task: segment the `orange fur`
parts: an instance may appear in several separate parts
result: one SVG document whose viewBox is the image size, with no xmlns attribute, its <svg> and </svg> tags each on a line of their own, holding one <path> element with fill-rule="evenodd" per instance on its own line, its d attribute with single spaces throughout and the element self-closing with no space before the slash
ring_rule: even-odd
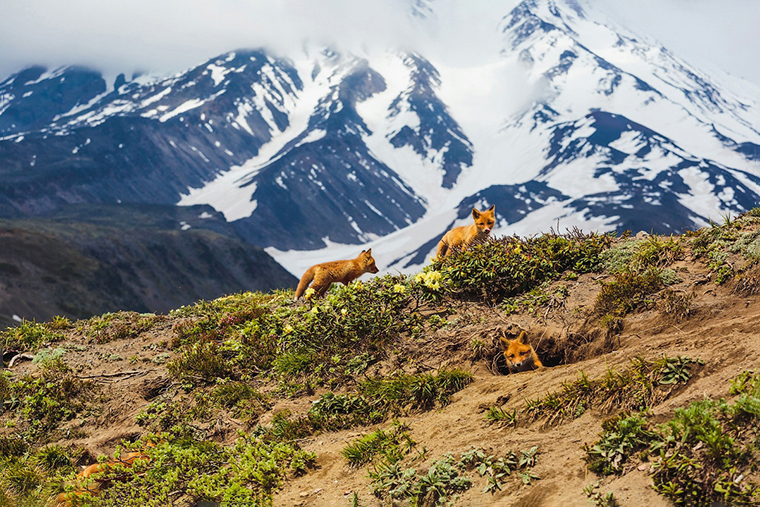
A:
<svg viewBox="0 0 760 507">
<path fill-rule="evenodd" d="M 500 337 L 500 344 L 508 367 L 511 373 L 521 372 L 543 367 L 541 362 L 532 346 L 527 342 L 525 330 L 516 339 L 510 340 L 503 336 Z"/>
<path fill-rule="evenodd" d="M 300 281 L 296 290 L 295 295 L 296 300 L 303 295 L 310 283 L 314 282 L 311 287 L 315 292 L 315 297 L 322 297 L 327 291 L 332 283 L 340 282 L 346 285 L 366 272 L 375 273 L 379 271 L 371 254 L 371 249 L 360 253 L 355 259 L 334 261 L 318 264 L 311 267 L 305 272 Z"/>
<path fill-rule="evenodd" d="M 487 210 L 482 212 L 474 208 L 471 212 L 475 223 L 465 226 L 455 227 L 446 233 L 439 243 L 436 256 L 440 258 L 444 257 L 450 253 L 454 248 L 465 248 L 474 241 L 480 241 L 486 239 L 490 233 L 495 223 L 495 205 L 493 205 Z"/>
<path fill-rule="evenodd" d="M 76 477 L 76 489 L 67 493 L 60 493 L 57 497 L 57 502 L 56 507 L 71 507 L 74 498 L 86 492 L 93 494 L 97 494 L 105 484 L 107 484 L 112 479 L 102 479 L 98 476 L 90 477 L 103 472 L 110 466 L 121 464 L 127 467 L 131 467 L 137 459 L 150 459 L 148 455 L 142 451 L 132 451 L 126 453 L 121 457 L 106 461 L 102 463 L 95 463 L 85 467 Z"/>
</svg>

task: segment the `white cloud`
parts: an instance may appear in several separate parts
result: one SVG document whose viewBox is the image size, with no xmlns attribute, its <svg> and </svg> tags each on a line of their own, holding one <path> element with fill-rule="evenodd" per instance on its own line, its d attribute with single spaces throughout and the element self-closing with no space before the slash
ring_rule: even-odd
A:
<svg viewBox="0 0 760 507">
<path fill-rule="evenodd" d="M 635 32 L 652 36 L 677 56 L 698 67 L 706 65 L 715 66 L 735 76 L 744 78 L 760 86 L 760 37 L 760 0 L 638 0 L 634 2 L 617 0 L 590 0 L 590 4 L 596 7 L 613 19 Z"/>
<path fill-rule="evenodd" d="M 51 67 L 67 64 L 84 64 L 113 75 L 118 72 L 149 71 L 168 73 L 183 70 L 225 52 L 239 48 L 267 47 L 279 55 L 294 55 L 306 40 L 356 50 L 385 46 L 419 49 L 451 65 L 491 53 L 499 38 L 494 36 L 499 20 L 517 4 L 520 0 L 428 0 L 437 13 L 436 25 L 424 27 L 410 16 L 412 0 L 3 0 L 0 4 L 0 79 L 27 65 L 38 63 Z M 760 0 L 639 0 L 633 3 L 614 0 L 587 0 L 593 8 L 598 8 L 635 32 L 653 35 L 675 54 L 698 65 L 707 62 L 760 84 L 760 32 L 757 28 L 760 17 Z"/>
</svg>

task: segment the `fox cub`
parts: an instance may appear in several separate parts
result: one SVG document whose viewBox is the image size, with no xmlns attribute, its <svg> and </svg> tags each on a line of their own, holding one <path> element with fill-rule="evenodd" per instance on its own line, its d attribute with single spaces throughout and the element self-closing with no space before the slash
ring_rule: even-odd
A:
<svg viewBox="0 0 760 507">
<path fill-rule="evenodd" d="M 93 474 L 98 474 L 105 471 L 108 467 L 120 464 L 128 468 L 132 466 L 136 460 L 150 460 L 150 457 L 143 451 L 125 452 L 120 458 L 109 459 L 104 462 L 95 463 L 86 467 L 76 476 L 75 489 L 69 492 L 60 493 L 57 498 L 56 507 L 71 507 L 80 503 L 76 500 L 83 494 L 88 493 L 91 495 L 97 495 L 100 490 L 107 486 L 110 480 Z M 154 444 L 148 444 L 151 448 Z"/>
<path fill-rule="evenodd" d="M 333 282 L 340 282 L 346 285 L 363 274 L 366 273 L 376 273 L 379 271 L 371 254 L 371 249 L 360 253 L 357 258 L 349 260 L 343 260 L 327 262 L 318 264 L 311 267 L 304 273 L 297 287 L 295 294 L 296 300 L 302 296 L 311 282 L 313 281 L 312 288 L 315 292 L 315 297 L 323 297 Z"/>
<path fill-rule="evenodd" d="M 474 241 L 483 240 L 487 238 L 491 231 L 495 223 L 495 205 L 492 205 L 488 210 L 481 212 L 473 207 L 472 214 L 475 223 L 469 225 L 456 227 L 447 232 L 439 242 L 436 256 L 439 258 L 445 257 L 453 248 L 464 248 Z"/>
<path fill-rule="evenodd" d="M 511 373 L 521 372 L 543 367 L 543 366 L 532 346 L 527 342 L 525 330 L 521 332 L 517 339 L 512 340 L 500 335 L 500 344 L 509 369 Z"/>
</svg>

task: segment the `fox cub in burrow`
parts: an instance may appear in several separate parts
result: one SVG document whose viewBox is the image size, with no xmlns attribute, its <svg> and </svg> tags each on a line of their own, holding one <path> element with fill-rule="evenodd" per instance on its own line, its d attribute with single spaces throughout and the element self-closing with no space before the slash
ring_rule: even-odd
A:
<svg viewBox="0 0 760 507">
<path fill-rule="evenodd" d="M 439 258 L 445 257 L 453 248 L 464 248 L 474 241 L 478 241 L 486 239 L 489 235 L 495 223 L 495 205 L 493 205 L 487 210 L 482 212 L 473 207 L 472 214 L 475 223 L 469 225 L 456 227 L 447 232 L 439 242 L 436 256 Z"/>
<path fill-rule="evenodd" d="M 541 362 L 532 346 L 527 341 L 525 331 L 521 331 L 517 339 L 512 340 L 508 339 L 504 336 L 500 336 L 500 344 L 510 373 L 514 373 L 531 370 L 543 367 Z"/>
<path fill-rule="evenodd" d="M 365 273 L 376 273 L 379 271 L 371 254 L 371 249 L 360 253 L 355 259 L 334 261 L 317 264 L 309 268 L 302 277 L 297 287 L 295 294 L 296 301 L 304 293 L 311 282 L 314 281 L 311 287 L 315 292 L 315 297 L 322 297 L 327 291 L 332 283 L 339 282 L 345 285 Z"/>
</svg>

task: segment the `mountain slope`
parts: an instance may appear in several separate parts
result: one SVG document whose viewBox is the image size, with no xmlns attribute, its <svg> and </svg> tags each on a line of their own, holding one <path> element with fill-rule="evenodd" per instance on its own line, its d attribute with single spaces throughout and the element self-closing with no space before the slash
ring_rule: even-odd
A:
<svg viewBox="0 0 760 507">
<path fill-rule="evenodd" d="M 53 215 L 30 219 L 0 220 L 0 236 L 3 246 L 0 250 L 0 323 L 3 327 L 13 324 L 13 316 L 42 321 L 57 315 L 79 318 L 120 310 L 143 312 L 162 312 L 203 299 L 212 299 L 232 292 L 294 287 L 297 281 L 263 251 L 243 242 L 223 219 L 209 207 L 199 206 L 192 207 L 108 205 L 78 205 L 65 208 Z"/>
<path fill-rule="evenodd" d="M 471 207 L 496 205 L 499 234 L 533 234 L 553 228 L 682 232 L 753 207 L 760 199 L 760 89 L 696 69 L 650 38 L 632 33 L 579 0 L 525 0 L 496 20 L 478 41 L 490 40 L 470 63 L 419 50 L 368 46 L 354 54 L 307 44 L 290 59 L 248 49 L 227 53 L 172 77 L 138 76 L 108 84 L 96 73 L 71 67 L 53 71 L 30 68 L 0 84 L 0 217 L 35 216 L 75 202 L 132 202 L 189 205 L 208 204 L 221 213 L 248 242 L 264 247 L 296 276 L 316 261 L 353 257 L 364 244 L 375 248 L 381 268 L 409 270 L 421 266 L 447 228 L 467 223 Z M 442 17 L 446 7 L 432 2 L 411 2 L 409 13 L 421 32 L 450 44 Z M 67 96 L 55 107 L 48 107 L 51 96 Z M 72 89 L 67 82 L 89 83 Z"/>
</svg>

